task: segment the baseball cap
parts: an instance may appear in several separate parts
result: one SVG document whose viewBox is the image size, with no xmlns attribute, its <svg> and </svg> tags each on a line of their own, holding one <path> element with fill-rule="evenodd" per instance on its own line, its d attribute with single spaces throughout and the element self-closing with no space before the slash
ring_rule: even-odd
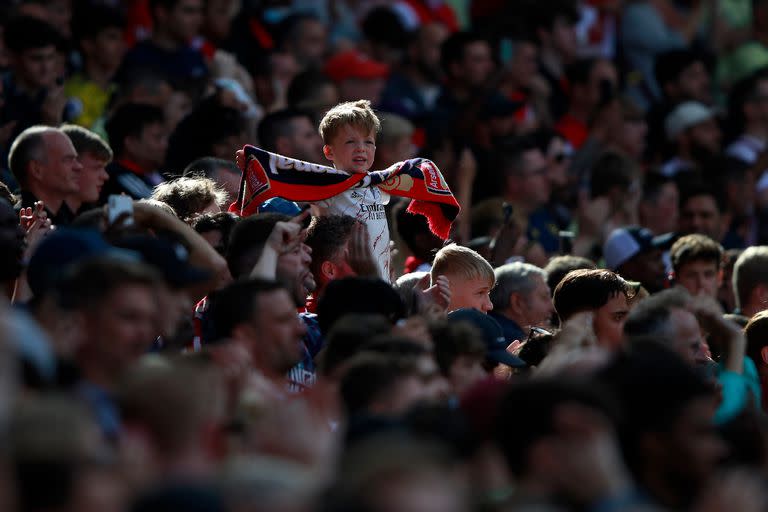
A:
<svg viewBox="0 0 768 512">
<path fill-rule="evenodd" d="M 623 264 L 638 254 L 654 249 L 661 249 L 668 248 L 674 240 L 674 234 L 670 233 L 654 237 L 648 229 L 636 226 L 620 228 L 613 230 L 603 245 L 603 254 L 607 267 L 614 271 Z"/>
<path fill-rule="evenodd" d="M 367 79 L 386 78 L 389 74 L 389 66 L 383 63 L 373 60 L 357 50 L 348 50 L 336 54 L 327 61 L 324 70 L 325 74 L 329 76 L 334 82 L 340 82 L 350 78 Z"/>
<path fill-rule="evenodd" d="M 51 288 L 60 280 L 71 265 L 91 257 L 102 256 L 117 257 L 140 261 L 140 255 L 126 250 L 119 249 L 109 244 L 97 230 L 89 229 L 60 228 L 45 237 L 40 243 L 28 262 L 27 271 L 28 284 L 34 296 L 39 296 Z"/>
<path fill-rule="evenodd" d="M 665 122 L 665 129 L 668 140 L 674 140 L 682 133 L 688 129 L 696 125 L 714 118 L 716 113 L 713 109 L 695 101 L 689 101 L 680 104 L 671 111 L 667 116 Z"/>
<path fill-rule="evenodd" d="M 123 238 L 115 242 L 117 246 L 134 251 L 139 254 L 144 262 L 159 270 L 168 284 L 173 287 L 180 288 L 205 281 L 211 277 L 211 273 L 206 270 L 192 266 L 189 262 L 189 251 L 180 243 L 145 235 L 138 235 Z"/>
<path fill-rule="evenodd" d="M 503 364 L 513 367 L 526 367 L 527 365 L 523 360 L 509 353 L 506 349 L 508 345 L 504 336 L 503 329 L 495 319 L 475 309 L 467 308 L 463 308 L 450 312 L 447 316 L 448 322 L 464 322 L 469 323 L 478 328 L 482 336 L 482 340 L 486 346 L 486 357 L 494 362 Z"/>
</svg>

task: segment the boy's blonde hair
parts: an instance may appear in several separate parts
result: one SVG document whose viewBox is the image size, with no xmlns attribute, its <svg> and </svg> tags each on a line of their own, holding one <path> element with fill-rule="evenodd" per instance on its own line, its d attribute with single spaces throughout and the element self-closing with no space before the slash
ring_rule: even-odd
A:
<svg viewBox="0 0 768 512">
<path fill-rule="evenodd" d="M 325 144 L 331 143 L 334 137 L 343 125 L 350 125 L 367 133 L 378 133 L 381 128 L 381 123 L 371 107 L 371 102 L 367 100 L 357 100 L 359 101 L 341 103 L 329 110 L 322 119 L 319 126 L 319 132 Z"/>
<path fill-rule="evenodd" d="M 470 279 L 487 279 L 492 287 L 495 283 L 495 276 L 493 268 L 482 256 L 475 251 L 469 248 L 455 244 L 450 244 L 440 249 L 435 256 L 430 273 L 432 282 L 440 275 L 455 276 Z"/>
</svg>

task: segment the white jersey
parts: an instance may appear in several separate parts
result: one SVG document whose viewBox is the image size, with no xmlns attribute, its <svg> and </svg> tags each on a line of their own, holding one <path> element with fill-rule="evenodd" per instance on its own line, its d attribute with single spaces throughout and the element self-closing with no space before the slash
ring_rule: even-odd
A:
<svg viewBox="0 0 768 512">
<path fill-rule="evenodd" d="M 355 218 L 364 223 L 367 227 L 370 240 L 370 248 L 379 268 L 380 277 L 389 283 L 391 279 L 390 269 L 391 265 L 390 256 L 390 234 L 384 205 L 388 204 L 391 195 L 382 191 L 376 186 L 351 188 L 334 197 L 317 203 L 322 208 L 326 209 L 325 213 L 333 215 L 347 215 Z"/>
</svg>

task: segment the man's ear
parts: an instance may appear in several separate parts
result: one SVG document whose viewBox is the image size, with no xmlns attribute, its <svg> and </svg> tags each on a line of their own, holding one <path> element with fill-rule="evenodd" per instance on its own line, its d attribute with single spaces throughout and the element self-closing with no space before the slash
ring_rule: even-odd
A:
<svg viewBox="0 0 768 512">
<path fill-rule="evenodd" d="M 252 327 L 246 323 L 242 323 L 235 326 L 232 331 L 231 339 L 235 341 L 240 341 L 247 340 L 252 338 L 254 334 Z"/>
<path fill-rule="evenodd" d="M 327 281 L 333 280 L 336 274 L 336 265 L 330 261 L 324 261 L 320 267 L 320 272 L 324 279 L 329 280 Z"/>
<path fill-rule="evenodd" d="M 290 143 L 286 137 L 277 137 L 275 141 L 275 153 L 282 155 L 289 155 L 293 153 L 290 147 Z"/>
<path fill-rule="evenodd" d="M 717 281 L 718 287 L 722 286 L 724 277 L 724 269 L 722 268 L 721 267 L 718 271 Z"/>
<path fill-rule="evenodd" d="M 523 310 L 523 303 L 525 299 L 518 293 L 511 293 L 509 299 L 510 309 L 517 312 Z"/>
<path fill-rule="evenodd" d="M 27 168 L 27 181 L 30 181 L 30 177 L 36 182 L 45 181 L 45 171 L 44 167 L 40 161 L 34 159 L 29 161 Z"/>
<path fill-rule="evenodd" d="M 760 357 L 761 361 L 755 361 L 755 363 L 759 365 L 761 363 L 764 365 L 768 366 L 768 346 L 764 346 L 760 351 Z"/>
<path fill-rule="evenodd" d="M 329 145 L 324 145 L 323 148 L 323 153 L 326 158 L 330 161 L 334 161 L 334 155 L 332 147 Z"/>
</svg>

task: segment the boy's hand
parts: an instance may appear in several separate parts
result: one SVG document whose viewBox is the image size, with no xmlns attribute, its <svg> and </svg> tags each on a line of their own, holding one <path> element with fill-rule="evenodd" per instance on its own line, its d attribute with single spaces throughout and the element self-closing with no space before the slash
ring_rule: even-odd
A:
<svg viewBox="0 0 768 512">
<path fill-rule="evenodd" d="M 238 167 L 242 170 L 246 169 L 245 168 L 245 154 L 243 149 L 236 151 L 236 163 Z"/>
</svg>

